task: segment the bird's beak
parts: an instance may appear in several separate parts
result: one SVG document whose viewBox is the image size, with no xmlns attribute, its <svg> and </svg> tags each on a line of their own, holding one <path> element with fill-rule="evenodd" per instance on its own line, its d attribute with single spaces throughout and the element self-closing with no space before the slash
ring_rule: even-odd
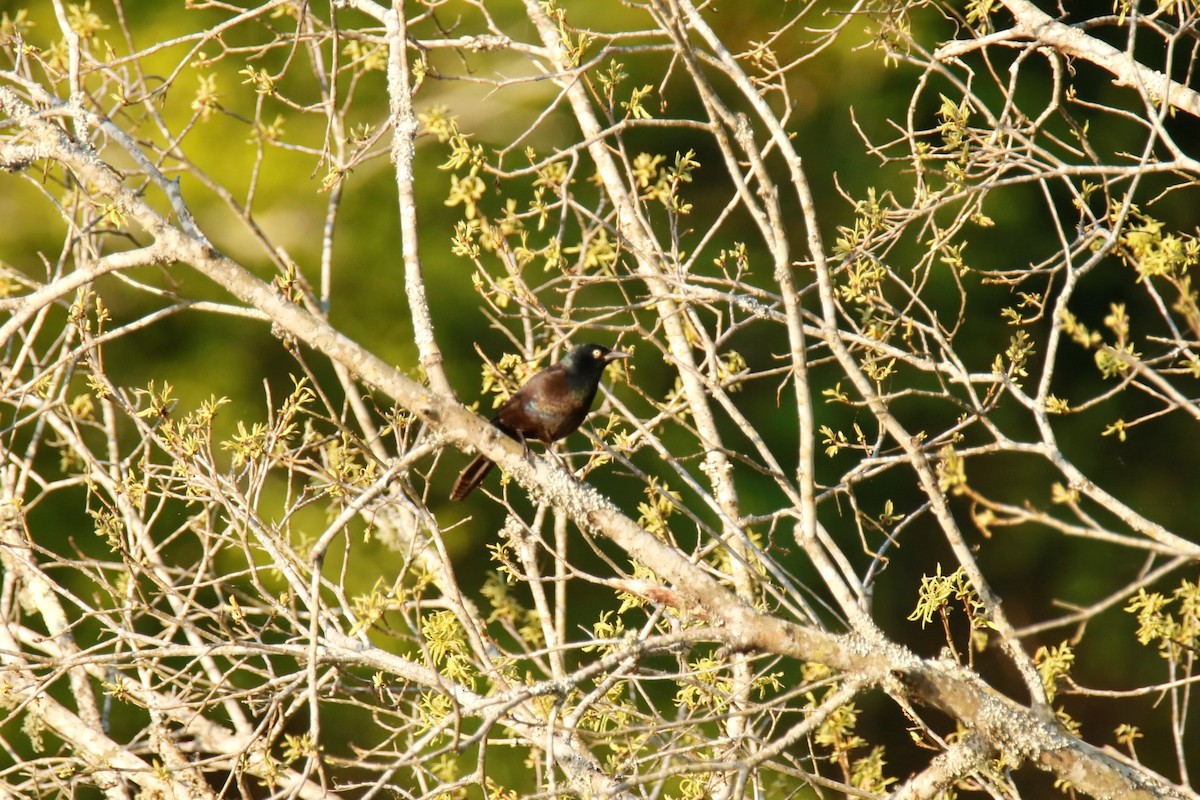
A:
<svg viewBox="0 0 1200 800">
<path fill-rule="evenodd" d="M 610 362 L 623 359 L 631 358 L 631 354 L 623 351 L 611 350 L 605 355 L 604 360 L 606 362 Z"/>
</svg>

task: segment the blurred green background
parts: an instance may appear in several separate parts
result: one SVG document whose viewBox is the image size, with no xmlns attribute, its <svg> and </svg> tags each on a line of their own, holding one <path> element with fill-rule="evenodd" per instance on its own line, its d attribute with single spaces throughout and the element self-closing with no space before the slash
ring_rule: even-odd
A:
<svg viewBox="0 0 1200 800">
<path fill-rule="evenodd" d="M 157 103 L 162 116 L 175 127 L 189 120 L 200 75 L 216 75 L 220 109 L 183 139 L 181 150 L 209 184 L 183 173 L 182 193 L 212 244 L 264 278 L 275 275 L 268 256 L 211 186 L 224 187 L 243 204 L 253 181 L 253 219 L 271 241 L 284 249 L 315 286 L 328 194 L 322 191 L 325 120 L 320 114 L 299 114 L 244 84 L 246 60 L 232 55 L 204 67 L 189 63 Z M 853 123 L 878 141 L 894 136 L 890 121 L 905 116 L 919 72 L 907 65 L 886 65 L 863 19 L 789 78 L 790 123 L 815 191 L 827 249 L 854 212 L 837 187 L 858 199 L 871 187 L 909 198 L 912 176 L 867 154 Z M 290 389 L 295 366 L 260 322 L 183 312 L 108 347 L 107 362 L 115 381 L 130 388 L 165 381 L 174 385 L 181 409 L 191 409 L 213 394 L 234 402 L 218 419 L 218 439 L 266 416 L 265 381 L 277 399 Z M 385 359 L 412 372 L 416 354 L 404 296 L 395 182 L 386 153 L 356 167 L 345 182 L 334 247 L 330 319 L 339 329 Z M 1088 412 L 1059 419 L 1056 428 L 1065 452 L 1084 473 L 1166 528 L 1192 537 L 1200 507 L 1195 487 L 1197 452 L 1194 424 L 1175 413 L 1141 426 L 1124 442 L 1099 435 L 1115 418 L 1133 418 L 1154 404 L 1127 391 Z M 970 526 L 966 501 L 955 501 L 962 523 L 1011 620 L 1019 626 L 1061 613 L 1064 604 L 1092 604 L 1143 568 L 1138 558 L 1096 543 L 1023 528 L 985 538 Z M 450 239 L 462 209 L 443 205 L 449 183 L 446 147 L 427 135 L 418 141 L 416 173 L 423 259 L 434 320 L 452 381 L 466 403 L 480 392 L 478 345 L 494 360 L 512 348 L 490 326 L 471 287 L 472 265 L 450 253 Z M 461 129 L 489 151 L 513 140 L 558 90 L 547 80 L 494 91 L 486 84 L 427 77 L 416 96 L 418 111 L 445 104 Z M 907 621 L 921 576 L 954 562 L 931 521 L 904 540 L 875 586 L 875 615 L 886 632 L 925 655 L 936 655 L 943 643 L 940 630 Z M 971 231 L 966 261 L 976 269 L 1018 268 L 1055 251 L 1057 238 L 1039 191 L 1008 190 L 983 207 L 996 226 Z M 4 175 L 0 182 L 0 260 L 37 278 L 62 249 L 63 224 L 29 175 Z M 1133 639 L 1134 621 L 1118 606 L 1093 620 L 1079 648 L 1075 678 L 1083 685 L 1114 689 L 1166 679 L 1164 662 Z M 1139 755 L 1174 778 L 1164 718 L 1149 696 L 1113 703 L 1063 700 L 1091 742 L 1109 744 L 1118 721 L 1143 725 L 1147 737 Z M 1015 301 L 1009 289 L 965 276 L 970 305 L 958 353 L 972 369 L 985 372 L 1012 332 L 999 311 Z M 688 192 L 697 229 L 728 197 L 720 159 L 710 141 L 681 132 L 641 132 L 628 136 L 629 147 L 668 154 L 693 148 L 702 166 Z M 1045 505 L 1055 476 L 1038 458 L 1009 456 L 968 462 L 970 482 L 994 498 Z M 467 505 L 435 507 L 444 522 L 470 514 L 473 523 L 446 536 L 464 587 L 475 592 L 492 566 L 478 554 L 501 522 L 498 508 L 478 494 Z M 136 49 L 215 26 L 230 18 L 221 10 L 189 10 L 181 3 L 136 3 L 124 8 Z M 1152 311 L 1132 272 L 1112 260 L 1090 278 L 1071 309 L 1092 328 L 1099 328 L 1111 302 L 1126 302 L 1133 318 Z M 755 0 L 714 6 L 707 16 L 733 51 L 746 48 L 791 17 L 795 3 Z M 84 546 L 91 525 L 81 490 L 78 504 L 41 505 L 31 523 L 43 545 Z M 762 385 L 742 395 L 743 408 L 771 441 L 794 442 L 794 413 L 776 411 L 775 387 Z M 617 3 L 566 3 L 572 24 L 609 32 L 646 25 L 641 10 Z M 902 721 L 886 701 L 869 710 L 865 724 L 887 732 L 893 774 L 905 775 L 926 757 L 911 751 Z M 430 54 L 431 67 L 462 73 L 465 58 L 479 75 L 528 74 L 523 59 L 502 53 L 468 54 L 445 50 Z M 138 269 L 131 276 L 192 297 L 229 300 L 220 290 L 179 265 Z M 1086 351 L 1065 342 L 1056 394 L 1087 396 L 1102 384 Z M 138 318 L 163 302 L 108 279 L 96 287 L 118 323 Z M 348 593 L 367 591 L 393 555 L 376 539 L 354 546 Z M 388 111 L 383 72 L 374 71 L 359 82 L 351 121 L 381 125 Z M 261 101 L 263 120 L 286 116 L 286 138 L 311 152 L 265 147 L 257 171 L 250 123 Z M 5 2 L 0 7 L 8 16 L 29 9 L 31 45 L 50 47 L 59 37 L 50 4 Z M 652 347 L 642 346 L 631 377 L 651 397 L 664 397 L 672 379 Z M 1170 226 L 1195 230 L 1196 193 L 1177 191 L 1158 200 L 1152 211 Z M 921 503 L 913 484 L 896 480 L 869 486 L 858 497 L 865 506 L 891 499 L 902 512 Z M 1084 64 L 1074 79 L 1082 94 L 1127 105 L 1132 95 Z M 756 368 L 767 367 L 785 343 L 764 341 L 753 326 L 731 343 Z M 659 83 L 669 61 L 661 52 L 623 58 L 634 85 Z M 712 246 L 749 241 L 757 282 L 770 283 L 769 262 L 745 219 Z M 829 506 L 823 521 L 861 570 L 869 564 L 852 527 Z M 316 102 L 312 70 L 290 67 L 277 88 L 298 103 Z M 1143 132 L 1115 124 L 1092 134 L 1110 152 L 1140 150 Z M 902 409 L 911 428 L 937 430 L 949 419 L 945 406 L 914 402 Z M 145 73 L 171 74 L 191 48 L 183 43 L 163 48 L 139 65 Z M 981 655 L 984 677 L 1023 700 L 1016 677 L 999 656 Z M 557 131 L 545 125 L 528 143 L 542 152 L 574 142 L 575 125 L 564 116 Z M 488 5 L 513 36 L 536 38 L 515 1 Z M 933 13 L 913 17 L 915 39 L 932 44 L 951 34 L 951 24 Z M 780 561 L 802 577 L 813 575 L 790 538 L 782 529 L 771 544 Z M 443 497 L 467 456 L 448 451 L 434 475 L 433 497 Z M 817 402 L 818 423 L 845 429 L 868 414 Z M 770 489 L 747 478 L 741 488 L 747 509 L 770 509 L 779 502 Z M 109 5 L 97 1 L 91 9 L 111 26 L 98 34 L 119 55 L 127 53 Z M 1013 407 L 996 417 L 1012 437 L 1034 436 L 1027 414 Z M 612 600 L 606 593 L 579 587 L 581 625 Z M 694 118 L 703 116 L 692 92 L 670 92 L 669 114 Z M 257 45 L 273 34 L 251 25 L 223 37 L 227 47 Z M 834 483 L 855 457 L 850 453 L 821 461 L 820 483 Z M 599 469 L 591 480 L 615 498 L 627 484 L 618 470 Z M 954 91 L 935 80 L 915 112 L 934 127 L 938 91 Z M 1173 117 L 1165 123 L 1181 142 L 1197 142 L 1196 120 Z M 893 267 L 918 261 L 923 243 L 909 240 L 891 253 Z M 500 216 L 509 193 L 490 186 L 480 206 L 490 217 Z M 258 69 L 280 70 L 291 52 L 281 47 L 250 63 Z M 929 292 L 954 309 L 958 297 L 947 273 Z M 1020 92 L 1045 96 L 1048 77 L 1031 68 Z M 826 364 L 813 370 L 816 391 L 838 383 L 837 370 Z M 1068 629 L 1028 643 L 1030 651 L 1070 636 Z M 795 242 L 803 237 L 798 211 L 789 200 Z M 365 23 L 355 12 L 340 13 L 346 30 Z M 632 390 L 616 381 L 611 390 L 636 406 Z M 1139 191 L 1148 202 L 1161 182 L 1148 179 Z M 314 2 L 313 13 L 328 20 L 328 3 Z M 789 468 L 795 456 L 782 446 L 777 454 Z M 813 21 L 834 21 L 835 3 Z M 613 333 L 602 330 L 595 340 L 614 345 Z M 290 18 L 271 22 L 287 30 Z"/>
</svg>

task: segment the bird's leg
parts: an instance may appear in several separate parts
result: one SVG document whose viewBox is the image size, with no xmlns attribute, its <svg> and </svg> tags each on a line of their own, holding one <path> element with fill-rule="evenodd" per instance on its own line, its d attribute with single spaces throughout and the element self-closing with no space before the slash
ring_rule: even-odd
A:
<svg viewBox="0 0 1200 800">
<path fill-rule="evenodd" d="M 574 476 L 574 471 L 558 447 L 553 444 L 546 444 L 545 456 L 559 467 Z"/>
<path fill-rule="evenodd" d="M 527 461 L 532 461 L 532 453 L 529 447 L 527 437 L 519 431 L 516 431 L 514 437 L 521 444 L 523 451 L 523 455 Z"/>
</svg>

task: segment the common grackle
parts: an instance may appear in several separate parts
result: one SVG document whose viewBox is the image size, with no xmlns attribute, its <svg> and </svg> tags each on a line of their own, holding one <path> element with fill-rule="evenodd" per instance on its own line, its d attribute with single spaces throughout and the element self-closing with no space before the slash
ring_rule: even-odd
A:
<svg viewBox="0 0 1200 800">
<path fill-rule="evenodd" d="M 494 426 L 509 436 L 524 444 L 526 439 L 534 439 L 547 443 L 566 437 L 580 427 L 590 410 L 605 368 L 611 361 L 628 358 L 630 354 L 594 344 L 584 344 L 574 348 L 556 364 L 538 372 L 518 391 L 499 407 L 491 421 Z M 449 497 L 455 501 L 463 499 L 481 483 L 495 464 L 480 453 L 460 474 Z"/>
</svg>

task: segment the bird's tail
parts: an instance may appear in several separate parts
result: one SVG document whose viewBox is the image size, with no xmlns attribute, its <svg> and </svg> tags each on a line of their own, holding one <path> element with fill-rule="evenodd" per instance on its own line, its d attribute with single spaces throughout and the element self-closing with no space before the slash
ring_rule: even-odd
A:
<svg viewBox="0 0 1200 800">
<path fill-rule="evenodd" d="M 460 473 L 450 495 L 452 501 L 460 501 L 481 484 L 494 465 L 492 461 L 480 454 Z"/>
</svg>

